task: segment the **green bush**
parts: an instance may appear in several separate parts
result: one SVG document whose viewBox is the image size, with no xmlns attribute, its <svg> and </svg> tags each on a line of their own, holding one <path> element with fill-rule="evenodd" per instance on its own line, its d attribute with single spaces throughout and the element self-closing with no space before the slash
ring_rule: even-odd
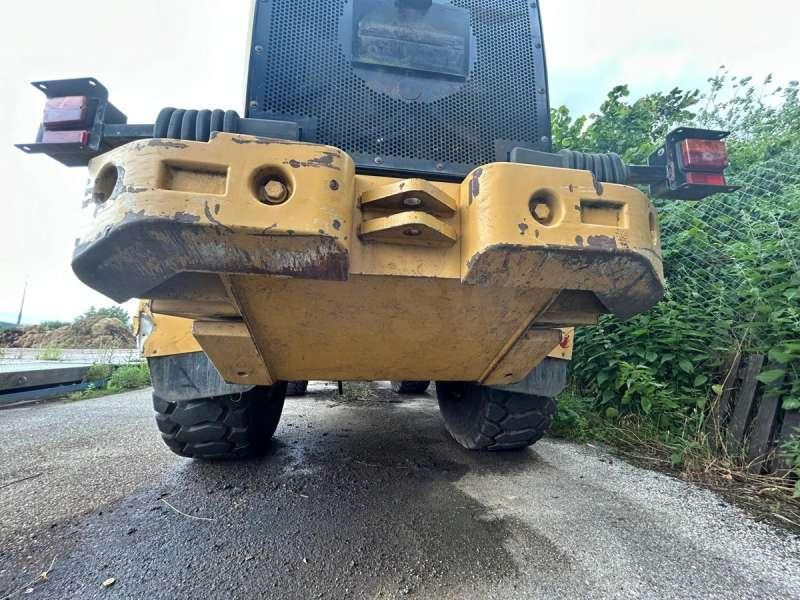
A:
<svg viewBox="0 0 800 600">
<path fill-rule="evenodd" d="M 57 329 L 66 326 L 70 325 L 70 323 L 65 321 L 54 320 L 42 321 L 38 326 L 43 329 L 48 331 Z"/>
<path fill-rule="evenodd" d="M 673 465 L 692 463 L 702 471 L 706 468 L 716 441 L 709 440 L 705 423 L 710 405 L 719 397 L 725 368 L 736 352 L 765 354 L 767 360 L 759 377 L 765 397 L 779 397 L 785 410 L 800 410 L 800 138 L 800 85 L 796 81 L 777 89 L 769 79 L 758 89 L 749 78 L 737 79 L 724 72 L 713 79 L 706 97 L 674 90 L 668 94 L 653 94 L 631 103 L 625 86 L 614 88 L 598 114 L 573 119 L 564 107 L 554 110 L 554 145 L 590 151 L 617 151 L 631 161 L 642 162 L 671 127 L 688 124 L 733 131 L 728 143 L 731 165 L 726 174 L 731 183 L 742 186 L 738 193 L 712 196 L 699 202 L 653 200 L 659 209 L 663 262 L 667 286 L 664 299 L 648 312 L 624 322 L 610 316 L 601 317 L 597 326 L 578 329 L 570 372 L 570 388 L 560 398 L 553 426 L 555 434 L 578 439 L 601 439 L 622 447 L 633 445 L 668 448 Z M 800 436 L 795 436 L 781 448 L 800 477 Z M 794 492 L 800 496 L 800 482 Z"/>
<path fill-rule="evenodd" d="M 149 370 L 145 362 L 137 364 L 120 366 L 116 369 L 111 376 L 108 383 L 108 387 L 114 390 L 131 390 L 149 386 L 151 384 Z"/>
<path fill-rule="evenodd" d="M 62 359 L 63 355 L 63 351 L 62 349 L 50 346 L 39 348 L 36 355 L 36 360 L 53 361 L 58 361 Z"/>
<path fill-rule="evenodd" d="M 98 317 L 105 317 L 117 319 L 127 326 L 130 325 L 130 316 L 126 310 L 120 306 L 116 306 L 101 308 L 97 308 L 93 306 L 75 319 L 76 324 L 81 321 Z"/>
<path fill-rule="evenodd" d="M 780 449 L 785 456 L 792 470 L 798 479 L 795 484 L 793 497 L 800 498 L 800 429 L 796 429 L 794 437 L 785 443 L 783 445 Z"/>
<path fill-rule="evenodd" d="M 107 381 L 112 375 L 114 370 L 114 366 L 110 364 L 92 364 L 89 368 L 85 377 L 85 381 L 100 381 L 98 380 Z"/>
</svg>

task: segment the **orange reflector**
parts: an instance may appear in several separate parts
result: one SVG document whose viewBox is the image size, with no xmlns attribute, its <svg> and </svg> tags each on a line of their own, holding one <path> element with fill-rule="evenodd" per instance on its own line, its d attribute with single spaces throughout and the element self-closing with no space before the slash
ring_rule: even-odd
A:
<svg viewBox="0 0 800 600">
<path fill-rule="evenodd" d="M 726 182 L 724 175 L 720 173 L 706 173 L 688 172 L 685 174 L 686 178 L 686 183 L 700 185 L 725 186 Z"/>
<path fill-rule="evenodd" d="M 717 171 L 722 171 L 728 166 L 728 158 L 726 146 L 724 142 L 720 140 L 698 139 L 685 139 L 679 143 L 682 166 L 684 170 Z"/>
</svg>

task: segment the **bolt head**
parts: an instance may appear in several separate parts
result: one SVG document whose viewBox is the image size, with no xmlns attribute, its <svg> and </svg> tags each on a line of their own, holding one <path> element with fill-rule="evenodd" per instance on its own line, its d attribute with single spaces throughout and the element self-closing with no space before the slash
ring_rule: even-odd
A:
<svg viewBox="0 0 800 600">
<path fill-rule="evenodd" d="M 264 201 L 273 204 L 283 203 L 288 197 L 288 189 L 281 181 L 275 180 L 270 180 L 264 185 L 262 194 Z"/>
<path fill-rule="evenodd" d="M 411 237 L 419 236 L 422 232 L 419 228 L 415 227 L 412 226 L 407 228 L 403 231 L 404 235 Z"/>
<path fill-rule="evenodd" d="M 403 199 L 403 204 L 408 207 L 417 207 L 421 205 L 422 201 L 419 197 L 410 196 Z"/>
<path fill-rule="evenodd" d="M 552 212 L 550 206 L 544 202 L 540 202 L 535 204 L 533 211 L 534 216 L 540 221 L 547 221 L 550 217 Z"/>
</svg>

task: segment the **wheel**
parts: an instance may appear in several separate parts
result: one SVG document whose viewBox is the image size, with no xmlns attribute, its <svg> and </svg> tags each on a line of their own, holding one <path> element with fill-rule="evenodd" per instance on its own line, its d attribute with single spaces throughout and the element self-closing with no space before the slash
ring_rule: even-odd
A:
<svg viewBox="0 0 800 600">
<path fill-rule="evenodd" d="M 240 458 L 261 454 L 268 448 L 280 418 L 286 392 L 286 382 L 281 382 L 270 386 L 256 386 L 248 391 L 207 398 L 176 402 L 166 401 L 153 393 L 153 403 L 156 414 L 156 422 L 165 443 L 174 452 L 182 456 L 203 459 L 219 459 Z"/>
<path fill-rule="evenodd" d="M 425 393 L 429 386 L 430 382 L 428 381 L 391 381 L 391 387 L 394 392 L 402 394 L 420 394 Z"/>
<path fill-rule="evenodd" d="M 308 381 L 291 381 L 287 383 L 287 389 L 286 396 L 302 396 L 306 394 L 307 389 L 308 385 Z"/>
<path fill-rule="evenodd" d="M 484 450 L 506 450 L 523 448 L 537 442 L 548 429 L 555 410 L 555 402 L 553 398 L 525 394 L 500 390 L 472 383 L 450 382 L 436 382 L 436 389 L 441 413 L 448 431 L 456 441 L 467 449 Z"/>
</svg>

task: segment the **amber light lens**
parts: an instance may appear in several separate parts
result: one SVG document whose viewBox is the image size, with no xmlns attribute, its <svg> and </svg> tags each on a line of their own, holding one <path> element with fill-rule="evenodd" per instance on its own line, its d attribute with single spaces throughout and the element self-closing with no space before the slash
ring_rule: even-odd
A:
<svg viewBox="0 0 800 600">
<path fill-rule="evenodd" d="M 724 142 L 719 140 L 695 139 L 687 139 L 680 142 L 680 153 L 682 165 L 684 170 L 715 171 L 723 171 L 728 165 L 728 158 L 726 146 Z"/>
<path fill-rule="evenodd" d="M 686 175 L 686 182 L 690 184 L 721 186 L 726 186 L 726 181 L 724 175 L 720 173 L 702 173 L 688 172 Z"/>
</svg>

